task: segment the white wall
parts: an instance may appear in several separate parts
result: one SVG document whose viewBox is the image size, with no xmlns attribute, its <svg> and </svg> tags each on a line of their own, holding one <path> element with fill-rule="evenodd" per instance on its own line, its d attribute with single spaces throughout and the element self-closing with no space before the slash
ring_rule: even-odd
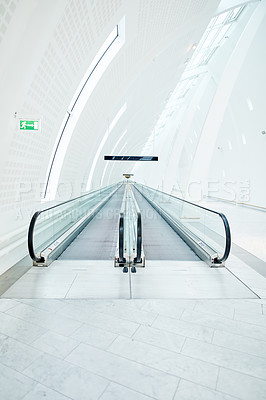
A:
<svg viewBox="0 0 266 400">
<path fill-rule="evenodd" d="M 0 16 L 1 20 L 0 49 L 1 58 L 0 67 L 0 178 L 0 273 L 3 272 L 27 254 L 27 230 L 31 216 L 41 207 L 40 201 L 48 164 L 58 131 L 73 95 L 92 59 L 105 39 L 117 22 L 114 16 L 121 7 L 122 1 L 118 0 L 91 3 L 87 1 L 53 0 L 38 1 L 34 0 L 6 1 L 0 0 Z M 41 132 L 18 132 L 19 119 L 41 119 Z"/>
<path fill-rule="evenodd" d="M 261 2 L 254 10 L 251 18 L 247 20 L 248 10 L 233 37 L 232 43 L 228 42 L 210 65 L 209 73 L 216 82 L 217 89 L 206 120 L 202 130 L 201 137 L 190 175 L 190 182 L 202 182 L 202 194 L 218 197 L 224 199 L 248 203 L 253 205 L 265 207 L 266 203 L 266 192 L 263 184 L 265 165 L 264 151 L 265 143 L 265 137 L 261 133 L 265 124 L 263 93 L 266 88 L 265 84 L 264 73 L 266 65 L 266 54 L 263 50 L 263 38 L 266 32 L 266 2 Z M 190 197 L 198 197 L 199 193 L 190 191 Z M 255 4 L 250 6 L 250 11 L 254 9 Z M 222 63 L 222 59 L 227 61 Z"/>
<path fill-rule="evenodd" d="M 243 57 L 243 61 L 232 85 L 230 97 L 224 112 L 223 119 L 216 140 L 214 149 L 208 171 L 208 179 L 223 182 L 232 182 L 227 184 L 231 189 L 231 193 L 227 193 L 223 190 L 218 191 L 217 196 L 235 201 L 247 203 L 258 206 L 266 207 L 266 189 L 265 182 L 266 160 L 265 154 L 266 148 L 266 136 L 261 133 L 266 130 L 265 105 L 266 82 L 265 78 L 266 64 L 265 38 L 266 34 L 266 3 L 262 2 L 247 25 L 238 44 L 245 46 L 246 51 Z M 232 56 L 230 63 L 238 68 L 238 55 L 236 51 Z"/>
<path fill-rule="evenodd" d="M 266 35 L 266 1 L 250 3 L 237 23 L 228 40 L 226 39 L 210 61 L 205 72 L 197 82 L 196 87 L 192 89 L 186 97 L 182 110 L 177 110 L 164 129 L 163 136 L 155 140 L 155 151 L 161 156 L 163 168 L 156 171 L 154 176 L 147 179 L 143 179 L 143 183 L 183 196 L 192 201 L 200 201 L 207 195 L 258 206 L 266 207 L 266 188 L 264 184 L 264 173 L 266 169 L 266 159 L 265 155 L 266 135 L 260 133 L 266 129 L 264 94 L 266 90 L 265 72 L 266 68 L 266 54 L 264 42 Z"/>
</svg>

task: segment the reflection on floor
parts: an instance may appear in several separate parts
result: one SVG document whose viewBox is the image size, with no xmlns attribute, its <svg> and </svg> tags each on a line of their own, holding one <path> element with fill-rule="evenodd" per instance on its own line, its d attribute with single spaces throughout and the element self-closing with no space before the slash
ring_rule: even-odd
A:
<svg viewBox="0 0 266 400">
<path fill-rule="evenodd" d="M 265 400 L 266 394 L 266 300 L 257 299 L 213 300 L 177 300 L 143 300 L 33 299 L 0 299 L 0 383 L 2 400 L 65 400 L 69 399 L 80 400 L 148 400 L 152 399 L 165 400 L 231 400 L 235 399 L 252 400 Z"/>
</svg>

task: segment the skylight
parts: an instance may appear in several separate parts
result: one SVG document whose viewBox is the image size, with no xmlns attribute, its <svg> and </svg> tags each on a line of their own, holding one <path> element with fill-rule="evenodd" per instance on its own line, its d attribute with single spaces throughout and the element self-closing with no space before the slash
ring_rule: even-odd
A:
<svg viewBox="0 0 266 400">
<path fill-rule="evenodd" d="M 213 18 L 212 18 L 197 47 L 195 44 L 191 47 L 195 50 L 191 59 L 186 61 L 186 68 L 179 82 L 174 90 L 171 94 L 162 113 L 156 123 L 153 133 L 147 143 L 147 147 L 142 151 L 147 151 L 151 145 L 154 136 L 157 136 L 164 127 L 168 119 L 177 109 L 184 99 L 186 95 L 192 87 L 196 85 L 196 82 L 199 76 L 202 72 L 202 67 L 207 64 L 224 39 L 232 25 L 238 18 L 246 6 L 240 6 L 223 13 Z"/>
<path fill-rule="evenodd" d="M 246 6 L 239 6 L 232 10 L 223 13 L 213 18 L 210 22 L 205 32 L 194 53 L 187 67 L 187 71 L 193 68 L 198 68 L 199 66 L 204 65 L 209 61 L 211 57 L 220 45 L 230 28 L 232 24 L 236 21 L 243 10 Z"/>
<path fill-rule="evenodd" d="M 58 183 L 66 152 L 75 127 L 82 112 L 91 94 L 107 68 L 125 42 L 125 18 L 123 18 L 110 34 L 97 53 L 80 83 L 71 101 L 59 131 L 57 137 L 47 171 L 46 178 L 46 182 L 43 199 L 46 201 L 55 199 Z"/>
</svg>

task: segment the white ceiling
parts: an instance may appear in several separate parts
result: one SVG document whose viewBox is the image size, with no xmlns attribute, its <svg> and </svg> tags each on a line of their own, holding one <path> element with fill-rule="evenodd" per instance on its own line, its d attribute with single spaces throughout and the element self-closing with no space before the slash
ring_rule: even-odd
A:
<svg viewBox="0 0 266 400">
<path fill-rule="evenodd" d="M 109 124 L 123 104 L 127 102 L 127 109 L 120 121 L 110 135 L 99 157 L 93 180 L 94 188 L 99 186 L 104 166 L 103 155 L 109 153 L 121 135 L 127 128 L 127 132 L 116 151 L 123 149 L 123 154 L 137 155 L 141 153 L 171 91 L 175 87 L 185 68 L 185 61 L 193 54 L 192 46 L 199 41 L 208 23 L 215 12 L 220 1 L 196 0 L 187 1 L 169 0 L 147 0 L 143 1 L 124 1 L 118 9 L 116 21 L 125 14 L 126 26 L 126 40 L 125 44 L 111 64 L 91 96 L 76 128 L 67 154 L 61 180 L 73 180 L 79 170 L 83 172 L 86 165 L 85 176 L 80 177 L 86 182 L 88 177 L 93 157 Z M 122 165 L 119 163 L 106 172 L 104 185 L 120 179 L 124 169 L 131 169 L 133 164 Z M 75 168 L 72 167 L 75 159 Z M 104 12 L 99 8 L 99 13 Z"/>
<path fill-rule="evenodd" d="M 192 54 L 192 46 L 199 41 L 209 21 L 226 2 L 217 0 L 48 0 L 43 1 L 29 0 L 0 0 L 1 35 L 0 40 L 1 61 L 0 68 L 1 76 L 0 91 L 6 95 L 0 98 L 1 115 L 0 120 L 2 129 L 0 158 L 2 205 L 6 215 L 16 209 L 15 200 L 19 185 L 24 182 L 25 191 L 19 205 L 29 209 L 35 201 L 40 199 L 40 185 L 45 183 L 47 169 L 59 130 L 71 100 L 90 63 L 103 43 L 117 23 L 125 16 L 126 42 L 106 71 L 94 90 L 76 126 L 66 153 L 60 176 L 61 196 L 67 195 L 62 188 L 65 183 L 72 195 L 80 193 L 82 183 L 86 185 L 95 154 L 110 123 L 121 107 L 126 103 L 127 109 L 107 139 L 97 162 L 92 181 L 92 188 L 99 187 L 105 166 L 103 156 L 111 151 L 125 130 L 127 131 L 115 151 L 135 155 L 141 153 L 171 92 L 175 87 L 185 68 L 185 62 Z M 42 131 L 35 135 L 22 135 L 17 130 L 18 118 L 42 118 Z M 130 172 L 134 165 L 118 163 L 107 169 L 103 185 L 120 180 L 125 168 Z M 235 5 L 236 1 L 232 0 L 231 4 Z"/>
</svg>

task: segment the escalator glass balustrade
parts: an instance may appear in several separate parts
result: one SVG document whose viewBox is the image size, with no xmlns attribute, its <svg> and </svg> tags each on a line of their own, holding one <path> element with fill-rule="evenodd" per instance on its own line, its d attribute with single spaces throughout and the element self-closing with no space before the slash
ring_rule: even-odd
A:
<svg viewBox="0 0 266 400">
<path fill-rule="evenodd" d="M 222 266 L 229 255 L 231 246 L 231 237 L 229 224 L 227 219 L 224 214 L 202 207 L 171 195 L 154 189 L 147 186 L 135 183 L 134 187 L 156 210 L 169 224 L 178 234 L 194 251 L 197 255 L 211 266 Z"/>
<path fill-rule="evenodd" d="M 35 265 L 47 265 L 61 254 L 64 250 L 75 238 L 88 223 L 99 211 L 120 187 L 122 183 L 118 183 L 86 194 L 82 196 L 62 203 L 46 209 L 38 211 L 34 214 L 31 220 L 28 233 L 28 245 L 29 253 Z"/>
</svg>

